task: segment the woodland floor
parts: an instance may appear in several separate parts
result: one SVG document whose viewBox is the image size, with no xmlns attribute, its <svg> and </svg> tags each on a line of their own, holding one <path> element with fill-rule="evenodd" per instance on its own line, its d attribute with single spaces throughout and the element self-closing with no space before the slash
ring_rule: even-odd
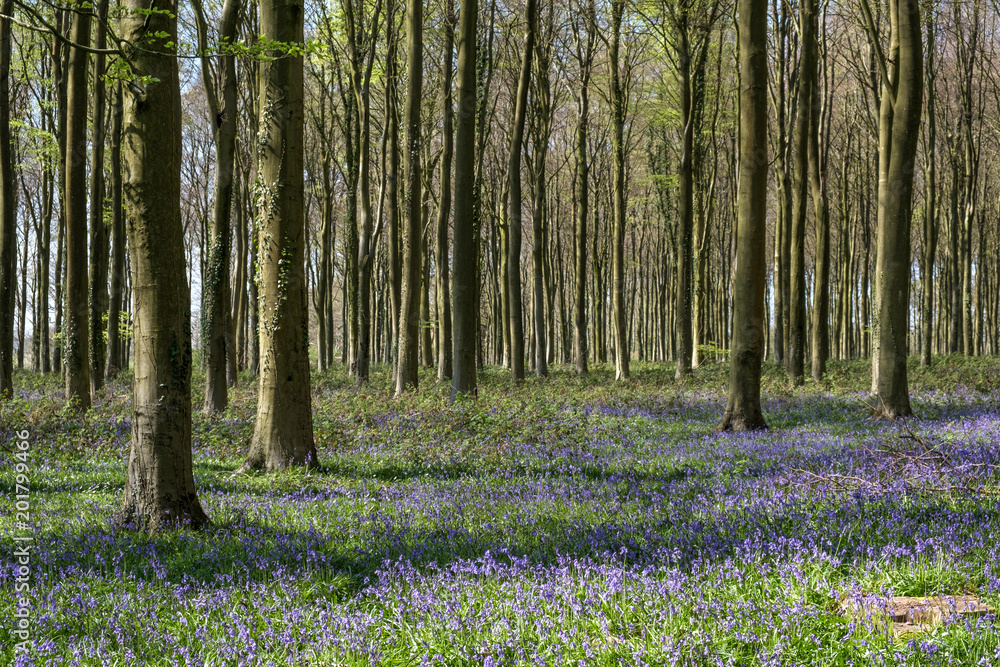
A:
<svg viewBox="0 0 1000 667">
<path fill-rule="evenodd" d="M 971 594 L 1000 609 L 1000 465 L 1000 359 L 938 358 L 930 370 L 911 365 L 912 400 L 919 419 L 902 424 L 868 419 L 868 362 L 833 362 L 827 383 L 792 390 L 775 365 L 765 367 L 764 409 L 771 430 L 755 436 L 714 433 L 723 409 L 726 365 L 714 362 L 678 385 L 671 366 L 636 364 L 633 380 L 617 386 L 606 366 L 581 379 L 560 366 L 547 380 L 529 379 L 516 390 L 498 368 L 483 373 L 479 401 L 448 406 L 447 391 L 425 373 L 419 393 L 392 400 L 386 368 L 379 367 L 369 388 L 356 389 L 341 368 L 314 376 L 313 407 L 320 471 L 234 477 L 254 427 L 254 384 L 243 377 L 224 416 L 194 415 L 195 479 L 212 526 L 201 533 L 173 532 L 151 537 L 115 529 L 131 428 L 128 377 L 110 387 L 84 419 L 64 413 L 58 378 L 18 374 L 16 400 L 0 405 L 0 440 L 12 444 L 15 431 L 29 430 L 34 546 L 31 554 L 32 650 L 15 664 L 78 665 L 1000 665 L 1000 634 L 995 616 L 965 617 L 916 633 L 897 635 L 877 612 L 850 619 L 842 607 L 906 595 Z M 0 452 L 0 665 L 14 662 L 14 477 L 11 453 Z"/>
</svg>

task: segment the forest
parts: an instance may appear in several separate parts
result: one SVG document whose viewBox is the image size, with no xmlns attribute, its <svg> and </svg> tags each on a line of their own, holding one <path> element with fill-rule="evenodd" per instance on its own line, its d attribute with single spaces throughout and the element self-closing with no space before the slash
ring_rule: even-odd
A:
<svg viewBox="0 0 1000 667">
<path fill-rule="evenodd" d="M 1000 660 L 1000 182 L 1000 2 L 996 0 L 429 0 L 0 0 L 0 555 L 0 665 L 998 665 Z"/>
</svg>

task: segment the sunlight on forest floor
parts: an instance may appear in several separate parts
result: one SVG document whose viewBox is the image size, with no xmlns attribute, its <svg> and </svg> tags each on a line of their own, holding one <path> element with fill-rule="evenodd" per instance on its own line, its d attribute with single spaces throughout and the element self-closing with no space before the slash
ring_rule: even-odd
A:
<svg viewBox="0 0 1000 667">
<path fill-rule="evenodd" d="M 547 380 L 530 379 L 516 389 L 499 368 L 483 372 L 479 401 L 447 406 L 448 389 L 424 374 L 420 391 L 392 400 L 387 369 L 377 368 L 371 386 L 358 390 L 340 368 L 314 377 L 313 409 L 321 470 L 233 477 L 252 434 L 255 406 L 252 379 L 242 378 L 227 412 L 217 418 L 194 412 L 195 477 L 201 501 L 214 524 L 203 533 L 172 532 L 151 538 L 114 529 L 132 426 L 128 386 L 116 382 L 83 419 L 62 411 L 59 378 L 19 374 L 16 401 L 0 405 L 0 434 L 10 443 L 16 430 L 29 430 L 35 545 L 31 554 L 32 652 L 15 664 L 88 665 L 390 665 L 445 664 L 704 665 L 811 664 L 990 665 L 1000 663 L 1000 637 L 993 614 L 950 619 L 923 632 L 895 635 L 878 613 L 845 616 L 844 607 L 899 596 L 976 595 L 996 610 L 1000 601 L 1000 473 L 1000 359 L 939 358 L 931 370 L 911 365 L 912 402 L 919 419 L 905 424 L 869 420 L 863 402 L 869 375 L 866 361 L 832 362 L 827 385 L 792 389 L 776 366 L 765 368 L 764 411 L 771 430 L 757 435 L 717 434 L 727 367 L 715 362 L 677 385 L 671 366 L 637 364 L 634 379 L 616 386 L 607 366 L 582 379 L 561 367 Z M 973 489 L 929 492 L 912 479 L 897 478 L 885 447 L 908 442 L 911 434 L 943 452 L 960 468 L 984 470 Z M 0 545 L 0 618 L 14 617 L 15 548 L 6 536 Z M 9 453 L 1 452 L 0 531 L 13 532 L 15 485 Z M 14 660 L 11 623 L 0 623 L 0 664 Z M 834 479 L 861 480 L 851 489 Z"/>
</svg>

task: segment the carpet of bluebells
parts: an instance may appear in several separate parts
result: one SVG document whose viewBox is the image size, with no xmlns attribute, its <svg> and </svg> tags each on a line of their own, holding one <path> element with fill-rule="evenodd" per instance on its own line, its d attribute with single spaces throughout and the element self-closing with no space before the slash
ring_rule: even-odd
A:
<svg viewBox="0 0 1000 667">
<path fill-rule="evenodd" d="M 266 475 L 234 475 L 253 431 L 253 379 L 242 378 L 229 409 L 221 416 L 194 415 L 195 479 L 212 526 L 201 532 L 174 531 L 150 537 L 115 527 L 131 431 L 128 377 L 110 386 L 84 418 L 64 410 L 58 379 L 18 374 L 16 400 L 0 406 L 0 441 L 12 442 L 15 430 L 30 431 L 34 546 L 31 558 L 32 649 L 14 659 L 12 622 L 16 566 L 12 539 L 0 539 L 0 665 L 1000 665 L 1000 635 L 994 616 L 957 620 L 920 634 L 895 636 L 878 615 L 844 616 L 842 600 L 876 600 L 895 595 L 975 594 L 1000 609 L 1000 476 L 990 466 L 1000 463 L 1000 360 L 938 359 L 929 371 L 912 366 L 912 401 L 919 419 L 901 423 L 872 420 L 864 403 L 869 370 L 864 362 L 834 362 L 826 384 L 792 388 L 777 367 L 766 367 L 763 405 L 770 430 L 754 435 L 715 433 L 724 405 L 725 364 L 713 363 L 678 385 L 669 366 L 639 365 L 632 380 L 616 385 L 606 366 L 581 379 L 565 368 L 515 388 L 499 369 L 485 371 L 478 400 L 447 405 L 448 390 L 424 375 L 420 391 L 393 400 L 385 368 L 364 388 L 355 388 L 342 369 L 314 376 L 313 410 L 321 469 Z M 973 490 L 921 489 L 920 480 L 902 479 L 881 445 L 909 442 L 908 433 L 947 450 L 951 460 L 980 469 Z M 15 482 L 8 452 L 0 452 L 0 535 L 12 535 Z M 854 489 L 831 480 L 863 480 Z"/>
</svg>

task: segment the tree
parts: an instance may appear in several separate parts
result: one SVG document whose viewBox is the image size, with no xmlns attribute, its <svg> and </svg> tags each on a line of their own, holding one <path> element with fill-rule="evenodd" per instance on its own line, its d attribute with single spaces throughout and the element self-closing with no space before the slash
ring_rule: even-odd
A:
<svg viewBox="0 0 1000 667">
<path fill-rule="evenodd" d="M 107 379 L 117 376 L 123 361 L 123 343 L 120 324 L 125 278 L 125 222 L 123 213 L 121 136 L 123 123 L 123 98 L 122 85 L 119 81 L 115 86 L 114 99 L 112 105 L 111 158 L 111 269 L 109 292 L 107 360 L 105 366 Z"/>
<path fill-rule="evenodd" d="M 460 6 L 457 80 L 459 85 L 458 111 L 456 127 L 455 177 L 452 290 L 453 310 L 453 374 L 451 401 L 461 395 L 477 395 L 477 353 L 479 297 L 479 266 L 475 206 L 476 178 L 477 62 L 477 24 L 478 0 L 464 0 Z"/>
<path fill-rule="evenodd" d="M 209 52 L 207 21 L 201 0 L 194 0 L 193 5 L 196 13 L 202 76 L 216 151 L 215 193 L 210 245 L 205 284 L 204 313 L 202 319 L 206 377 L 204 407 L 207 412 L 221 412 L 228 405 L 228 367 L 229 349 L 232 345 L 230 319 L 231 302 L 229 288 L 230 276 L 231 220 L 236 152 L 237 112 L 237 81 L 235 55 L 222 53 L 218 75 L 218 94 Z M 225 0 L 219 26 L 218 42 L 220 51 L 236 40 L 241 0 Z"/>
<path fill-rule="evenodd" d="M 65 167 L 66 285 L 65 320 L 62 331 L 64 339 L 64 361 L 66 369 L 66 398 L 80 410 L 87 410 L 91 404 L 88 310 L 88 253 L 87 176 L 86 159 L 88 154 L 87 127 L 88 88 L 87 84 L 88 52 L 80 46 L 71 46 L 69 52 Z M 90 44 L 91 14 L 87 11 L 76 11 L 74 15 L 70 39 L 74 45 L 86 45 Z"/>
<path fill-rule="evenodd" d="M 626 84 L 622 80 L 622 64 L 620 59 L 621 32 L 624 13 L 625 0 L 613 0 L 611 4 L 611 38 L 609 48 L 609 62 L 611 86 L 610 99 L 612 110 L 612 145 L 614 169 L 613 236 L 613 272 L 612 295 L 616 372 L 616 381 L 629 378 L 629 363 L 631 354 L 625 310 L 625 277 L 624 273 L 625 257 L 624 243 L 627 196 L 625 180 L 625 144 Z M 624 69 L 629 69 L 627 62 Z"/>
<path fill-rule="evenodd" d="M 806 317 L 805 238 L 806 210 L 809 181 L 809 141 L 814 114 L 813 110 L 818 56 L 817 26 L 816 17 L 818 0 L 804 0 L 800 3 L 799 30 L 801 37 L 801 52 L 799 65 L 798 108 L 795 124 L 794 146 L 795 150 L 793 202 L 791 223 L 790 292 L 786 297 L 790 299 L 790 310 L 787 369 L 790 377 L 795 384 L 802 384 L 804 377 L 805 350 L 807 341 Z"/>
<path fill-rule="evenodd" d="M 508 157 L 508 205 L 507 210 L 508 238 L 507 273 L 509 296 L 509 323 L 511 375 L 515 382 L 524 380 L 524 334 L 520 264 L 522 240 L 521 161 L 521 156 L 535 37 L 537 29 L 537 0 L 527 0 L 525 7 L 525 35 L 514 112 L 512 119 Z"/>
<path fill-rule="evenodd" d="M 924 170 L 923 179 L 925 188 L 923 229 L 924 235 L 924 269 L 922 279 L 922 297 L 921 366 L 931 366 L 932 356 L 934 299 L 933 285 L 934 281 L 933 277 L 938 238 L 937 184 L 936 167 L 936 98 L 935 87 L 937 72 L 935 62 L 936 48 L 935 11 L 932 5 L 927 12 L 926 30 L 927 50 L 925 78 L 927 82 L 927 123 L 926 128 Z"/>
<path fill-rule="evenodd" d="M 589 115 L 589 89 L 591 73 L 594 58 L 596 26 L 594 0 L 588 0 L 588 5 L 579 2 L 571 25 L 574 35 L 574 54 L 579 70 L 580 81 L 576 98 L 578 118 L 575 133 L 574 149 L 576 169 L 576 187 L 575 194 L 576 214 L 574 238 L 575 242 L 574 339 L 574 355 L 577 374 L 585 374 L 587 370 L 587 323 L 586 300 L 587 270 L 587 220 L 589 212 L 589 168 L 588 155 Z"/>
<path fill-rule="evenodd" d="M 412 1 L 407 8 L 407 84 L 404 122 L 406 130 L 405 143 L 406 212 L 403 267 L 402 275 L 396 395 L 401 395 L 407 388 L 416 387 L 418 382 L 421 275 L 421 226 L 422 214 L 420 149 L 421 145 L 420 108 L 422 92 L 423 48 L 422 27 L 422 3 Z"/>
<path fill-rule="evenodd" d="M 554 33 L 553 29 L 554 3 L 549 2 L 545 26 L 538 26 L 538 34 L 534 42 L 534 58 L 536 73 L 532 95 L 533 101 L 533 161 L 528 162 L 529 172 L 533 182 L 532 199 L 532 266 L 534 337 L 534 365 L 537 378 L 548 376 L 548 327 L 555 324 L 546 322 L 546 282 L 545 263 L 548 200 L 546 163 L 552 131 L 553 103 L 549 70 L 552 53 Z"/>
<path fill-rule="evenodd" d="M 104 145 L 105 135 L 105 71 L 106 25 L 108 10 L 108 0 L 100 0 L 96 4 L 97 25 L 93 47 L 100 52 L 94 55 L 93 91 L 91 98 L 93 123 L 92 136 L 90 202 L 89 333 L 90 390 L 93 395 L 103 387 L 105 374 L 105 358 L 106 350 L 104 317 L 108 309 L 108 229 L 105 219 Z"/>
<path fill-rule="evenodd" d="M 889 0 L 890 49 L 877 57 L 883 78 L 880 133 L 889 138 L 880 145 L 880 174 L 878 200 L 878 244 L 875 285 L 877 301 L 874 325 L 873 385 L 880 400 L 879 411 L 888 418 L 904 417 L 912 414 L 908 396 L 907 370 L 910 263 L 910 240 L 914 163 L 919 134 L 923 86 L 923 68 L 919 0 Z M 864 0 L 870 32 L 875 33 L 870 9 Z"/>
<path fill-rule="evenodd" d="M 262 469 L 269 471 L 294 466 L 318 466 L 317 453 L 313 438 L 308 350 L 308 317 L 304 263 L 305 232 L 303 203 L 304 77 L 302 54 L 274 50 L 260 63 L 259 76 L 258 219 L 260 315 L 259 337 L 261 353 L 257 416 L 249 454 L 241 470 Z M 268 39 L 291 47 L 303 43 L 304 11 L 302 0 L 261 0 L 260 7 L 261 33 Z"/>
<path fill-rule="evenodd" d="M 767 0 L 738 0 L 741 87 L 741 103 L 738 214 L 737 261 L 733 285 L 733 326 L 727 408 L 719 426 L 719 430 L 753 430 L 767 428 L 760 406 L 760 375 L 763 356 L 766 274 L 767 132 Z"/>
<path fill-rule="evenodd" d="M 12 41 L 12 20 L 0 18 L 0 398 L 12 398 L 14 299 L 16 284 L 16 222 L 14 194 L 15 178 L 11 147 L 10 116 L 10 80 Z M 13 10 L 13 0 L 3 0 L 0 4 L 0 14 L 11 17 Z"/>
<path fill-rule="evenodd" d="M 437 328 L 437 357 L 438 379 L 444 381 L 453 375 L 452 346 L 452 319 L 449 286 L 448 221 L 452 205 L 451 175 L 454 148 L 452 86 L 452 66 L 454 46 L 455 19 L 453 6 L 449 0 L 446 5 L 446 14 L 444 24 L 444 70 L 442 78 L 442 144 L 440 179 L 440 199 L 438 208 L 435 255 L 436 266 L 435 285 L 438 317 Z"/>
<path fill-rule="evenodd" d="M 153 532 L 175 526 L 201 527 L 208 521 L 195 492 L 191 445 L 191 367 L 190 294 L 184 268 L 184 246 L 180 204 L 181 118 L 178 68 L 174 45 L 177 39 L 176 0 L 126 0 L 120 37 L 137 46 L 130 54 L 130 66 L 137 79 L 124 87 L 123 154 L 125 169 L 123 191 L 126 208 L 135 313 L 135 358 L 132 437 L 121 514 L 122 523 Z"/>
<path fill-rule="evenodd" d="M 701 132 L 702 111 L 705 94 L 704 80 L 707 55 L 713 28 L 728 3 L 718 2 L 703 3 L 696 0 L 665 0 L 661 7 L 667 21 L 658 25 L 665 52 L 678 77 L 681 135 L 680 160 L 678 175 L 679 187 L 677 238 L 679 246 L 676 255 L 675 269 L 676 273 L 674 313 L 677 364 L 675 376 L 678 380 L 691 372 L 691 363 L 696 351 L 693 341 L 692 320 L 692 269 L 694 249 L 693 239 L 695 191 L 701 160 L 696 139 Z"/>
<path fill-rule="evenodd" d="M 827 69 L 826 27 L 824 14 L 823 30 L 820 36 L 814 26 L 812 32 L 822 44 L 821 58 L 825 84 L 821 92 L 818 77 L 813 78 L 813 101 L 809 107 L 811 111 L 808 152 L 809 156 L 809 177 L 814 214 L 815 250 L 816 255 L 814 273 L 814 303 L 811 333 L 811 377 L 819 383 L 825 373 L 827 360 L 829 356 L 830 250 L 830 233 L 829 210 L 826 191 L 826 169 L 828 140 L 827 119 L 829 84 Z M 814 6 L 812 18 L 814 25 L 817 21 L 816 12 L 818 8 Z"/>
<path fill-rule="evenodd" d="M 353 343 L 354 351 L 354 372 L 358 382 L 367 382 L 370 374 L 371 308 L 371 287 L 374 258 L 374 228 L 371 195 L 371 98 L 370 93 L 376 41 L 380 26 L 381 0 L 377 0 L 367 27 L 363 24 L 363 3 L 348 0 L 344 5 L 348 31 L 349 59 L 351 70 L 350 76 L 359 117 L 360 142 L 356 156 L 357 163 L 356 170 L 359 176 L 357 185 L 360 202 L 361 224 L 358 245 L 357 269 L 358 273 L 356 302 L 358 326 L 356 339 Z M 367 29 L 371 31 L 369 37 L 364 37 Z"/>
</svg>

